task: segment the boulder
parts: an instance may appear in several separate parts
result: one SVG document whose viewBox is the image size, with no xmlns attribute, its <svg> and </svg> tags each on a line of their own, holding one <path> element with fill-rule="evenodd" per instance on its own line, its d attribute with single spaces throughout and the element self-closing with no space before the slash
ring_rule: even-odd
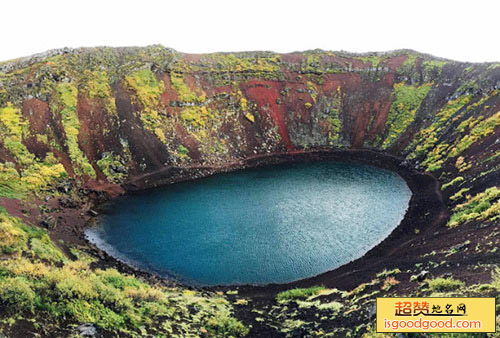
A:
<svg viewBox="0 0 500 338">
<path fill-rule="evenodd" d="M 80 337 L 97 337 L 97 332 L 98 334 L 96 327 L 91 323 L 86 323 L 77 327 Z"/>
</svg>

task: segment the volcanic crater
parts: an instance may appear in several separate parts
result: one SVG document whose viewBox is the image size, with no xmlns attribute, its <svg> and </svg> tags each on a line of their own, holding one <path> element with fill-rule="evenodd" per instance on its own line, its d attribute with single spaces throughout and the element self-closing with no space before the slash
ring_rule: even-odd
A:
<svg viewBox="0 0 500 338">
<path fill-rule="evenodd" d="M 48 336 L 70 334 L 77 325 L 91 322 L 102 336 L 145 334 L 216 336 L 283 337 L 315 335 L 338 336 L 372 334 L 374 297 L 394 295 L 434 295 L 433 282 L 444 280 L 454 288 L 443 290 L 449 294 L 497 295 L 496 273 L 498 257 L 500 206 L 500 63 L 462 63 L 408 50 L 360 54 L 316 50 L 286 54 L 264 52 L 185 54 L 158 45 L 141 48 L 88 48 L 56 50 L 0 64 L 0 189 L 1 221 L 0 302 L 1 332 L 13 337 L 37 333 Z M 97 217 L 103 203 L 115 197 L 240 169 L 328 161 L 368 164 L 393 171 L 403 178 L 412 192 L 407 213 L 391 234 L 361 258 L 319 275 L 284 284 L 194 287 L 139 270 L 119 262 L 85 240 L 84 231 Z"/>
</svg>

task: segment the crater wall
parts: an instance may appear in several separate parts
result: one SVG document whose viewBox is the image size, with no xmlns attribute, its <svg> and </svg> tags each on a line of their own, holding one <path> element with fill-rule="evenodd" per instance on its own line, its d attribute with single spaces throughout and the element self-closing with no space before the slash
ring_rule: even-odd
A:
<svg viewBox="0 0 500 338">
<path fill-rule="evenodd" d="M 14 219 L 48 228 L 51 237 L 66 255 L 75 258 L 66 241 L 84 243 L 80 229 L 95 212 L 88 208 L 118 194 L 260 163 L 267 158 L 290 160 L 325 158 L 365 160 L 378 165 L 414 172 L 405 176 L 417 198 L 412 201 L 409 212 L 420 217 L 406 220 L 394 236 L 402 241 L 396 249 L 393 242 L 375 248 L 364 262 L 340 268 L 335 278 L 327 274 L 318 279 L 302 281 L 299 286 L 310 286 L 320 282 L 328 286 L 344 285 L 347 289 L 367 280 L 384 267 L 399 267 L 437 276 L 449 272 L 470 284 L 491 280 L 491 262 L 498 261 L 497 249 L 500 239 L 491 226 L 500 223 L 500 63 L 465 63 L 439 58 L 409 50 L 360 54 L 316 50 L 286 54 L 267 52 L 185 54 L 160 46 L 141 48 L 89 48 L 56 50 L 0 64 L 0 199 L 1 213 L 0 242 L 4 253 L 21 252 L 33 262 L 62 259 L 62 252 L 25 231 Z M 270 286 L 263 290 L 247 289 L 249 297 L 264 297 L 262 311 L 283 286 Z M 236 314 L 268 336 L 272 330 L 243 310 Z M 343 321 L 351 326 L 370 319 L 366 312 L 356 319 L 346 316 Z M 416 282 L 408 277 L 400 288 L 416 288 Z M 101 326 L 113 330 L 122 326 L 115 323 Z M 20 287 L 25 289 L 30 276 L 24 276 Z M 424 198 L 429 189 L 433 191 L 433 198 Z M 83 320 L 68 315 L 74 323 Z M 311 318 L 304 309 L 304 319 Z M 437 178 L 439 187 L 429 175 Z M 392 260 L 382 261 L 388 254 Z"/>
</svg>

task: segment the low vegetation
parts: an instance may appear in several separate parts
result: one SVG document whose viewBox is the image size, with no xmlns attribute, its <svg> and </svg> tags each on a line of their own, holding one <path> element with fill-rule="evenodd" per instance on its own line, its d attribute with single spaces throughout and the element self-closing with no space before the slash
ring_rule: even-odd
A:
<svg viewBox="0 0 500 338">
<path fill-rule="evenodd" d="M 409 126 L 415 120 L 416 113 L 432 86 L 432 83 L 427 83 L 420 86 L 412 85 L 407 85 L 403 82 L 394 85 L 394 91 L 393 91 L 395 98 L 390 109 L 386 124 L 388 128 L 387 136 L 382 145 L 383 150 L 389 148 Z"/>
<path fill-rule="evenodd" d="M 56 89 L 56 95 L 51 104 L 51 110 L 55 117 L 61 120 L 66 137 L 66 144 L 70 158 L 75 164 L 74 170 L 77 175 L 84 174 L 90 177 L 95 178 L 96 175 L 93 167 L 84 153 L 80 148 L 79 141 L 79 134 L 80 124 L 77 112 L 78 90 L 73 84 L 67 83 L 60 83 Z"/>
<path fill-rule="evenodd" d="M 466 202 L 457 205 L 453 210 L 454 212 L 451 216 L 447 225 L 450 227 L 455 227 L 461 224 L 474 219 L 492 222 L 500 218 L 500 189 L 496 187 L 492 187 L 472 197 L 468 198 Z"/>
<path fill-rule="evenodd" d="M 277 295 L 277 298 L 278 302 L 282 302 L 291 300 L 304 299 L 305 299 L 316 294 L 325 289 L 325 287 L 321 286 L 313 286 L 315 287 L 305 288 L 298 288 L 285 291 L 281 292 Z"/>
<path fill-rule="evenodd" d="M 448 277 L 450 278 L 436 278 L 428 281 L 429 287 L 430 290 L 434 292 L 447 292 L 456 291 L 461 288 L 465 286 L 465 284 L 461 281 Z"/>
<path fill-rule="evenodd" d="M 85 260 L 71 261 L 53 244 L 45 231 L 27 226 L 2 210 L 0 214 L 0 251 L 13 257 L 0 261 L 0 305 L 14 318 L 21 316 L 52 325 L 68 322 L 79 323 L 93 323 L 100 328 L 115 332 L 127 332 L 135 334 L 155 333 L 171 336 L 197 336 L 204 332 L 213 337 L 227 336 L 240 337 L 248 334 L 248 329 L 232 317 L 230 303 L 220 296 L 175 288 L 167 288 L 148 284 L 133 276 L 120 273 L 113 269 L 93 269 Z"/>
</svg>

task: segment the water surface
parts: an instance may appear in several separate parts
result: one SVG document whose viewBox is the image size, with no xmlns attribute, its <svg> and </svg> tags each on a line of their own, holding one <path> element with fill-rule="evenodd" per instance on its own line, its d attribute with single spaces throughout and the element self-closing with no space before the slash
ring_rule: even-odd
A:
<svg viewBox="0 0 500 338">
<path fill-rule="evenodd" d="M 334 162 L 317 162 L 284 165 L 240 171 L 173 185 L 135 195 L 120 197 L 108 204 L 105 212 L 100 218 L 100 226 L 86 231 L 89 239 L 112 255 L 133 265 L 166 276 L 175 277 L 187 283 L 198 285 L 284 283 L 316 275 L 333 269 L 360 257 L 390 234 L 403 218 L 412 194 L 403 179 L 393 172 L 361 164 Z"/>
</svg>

